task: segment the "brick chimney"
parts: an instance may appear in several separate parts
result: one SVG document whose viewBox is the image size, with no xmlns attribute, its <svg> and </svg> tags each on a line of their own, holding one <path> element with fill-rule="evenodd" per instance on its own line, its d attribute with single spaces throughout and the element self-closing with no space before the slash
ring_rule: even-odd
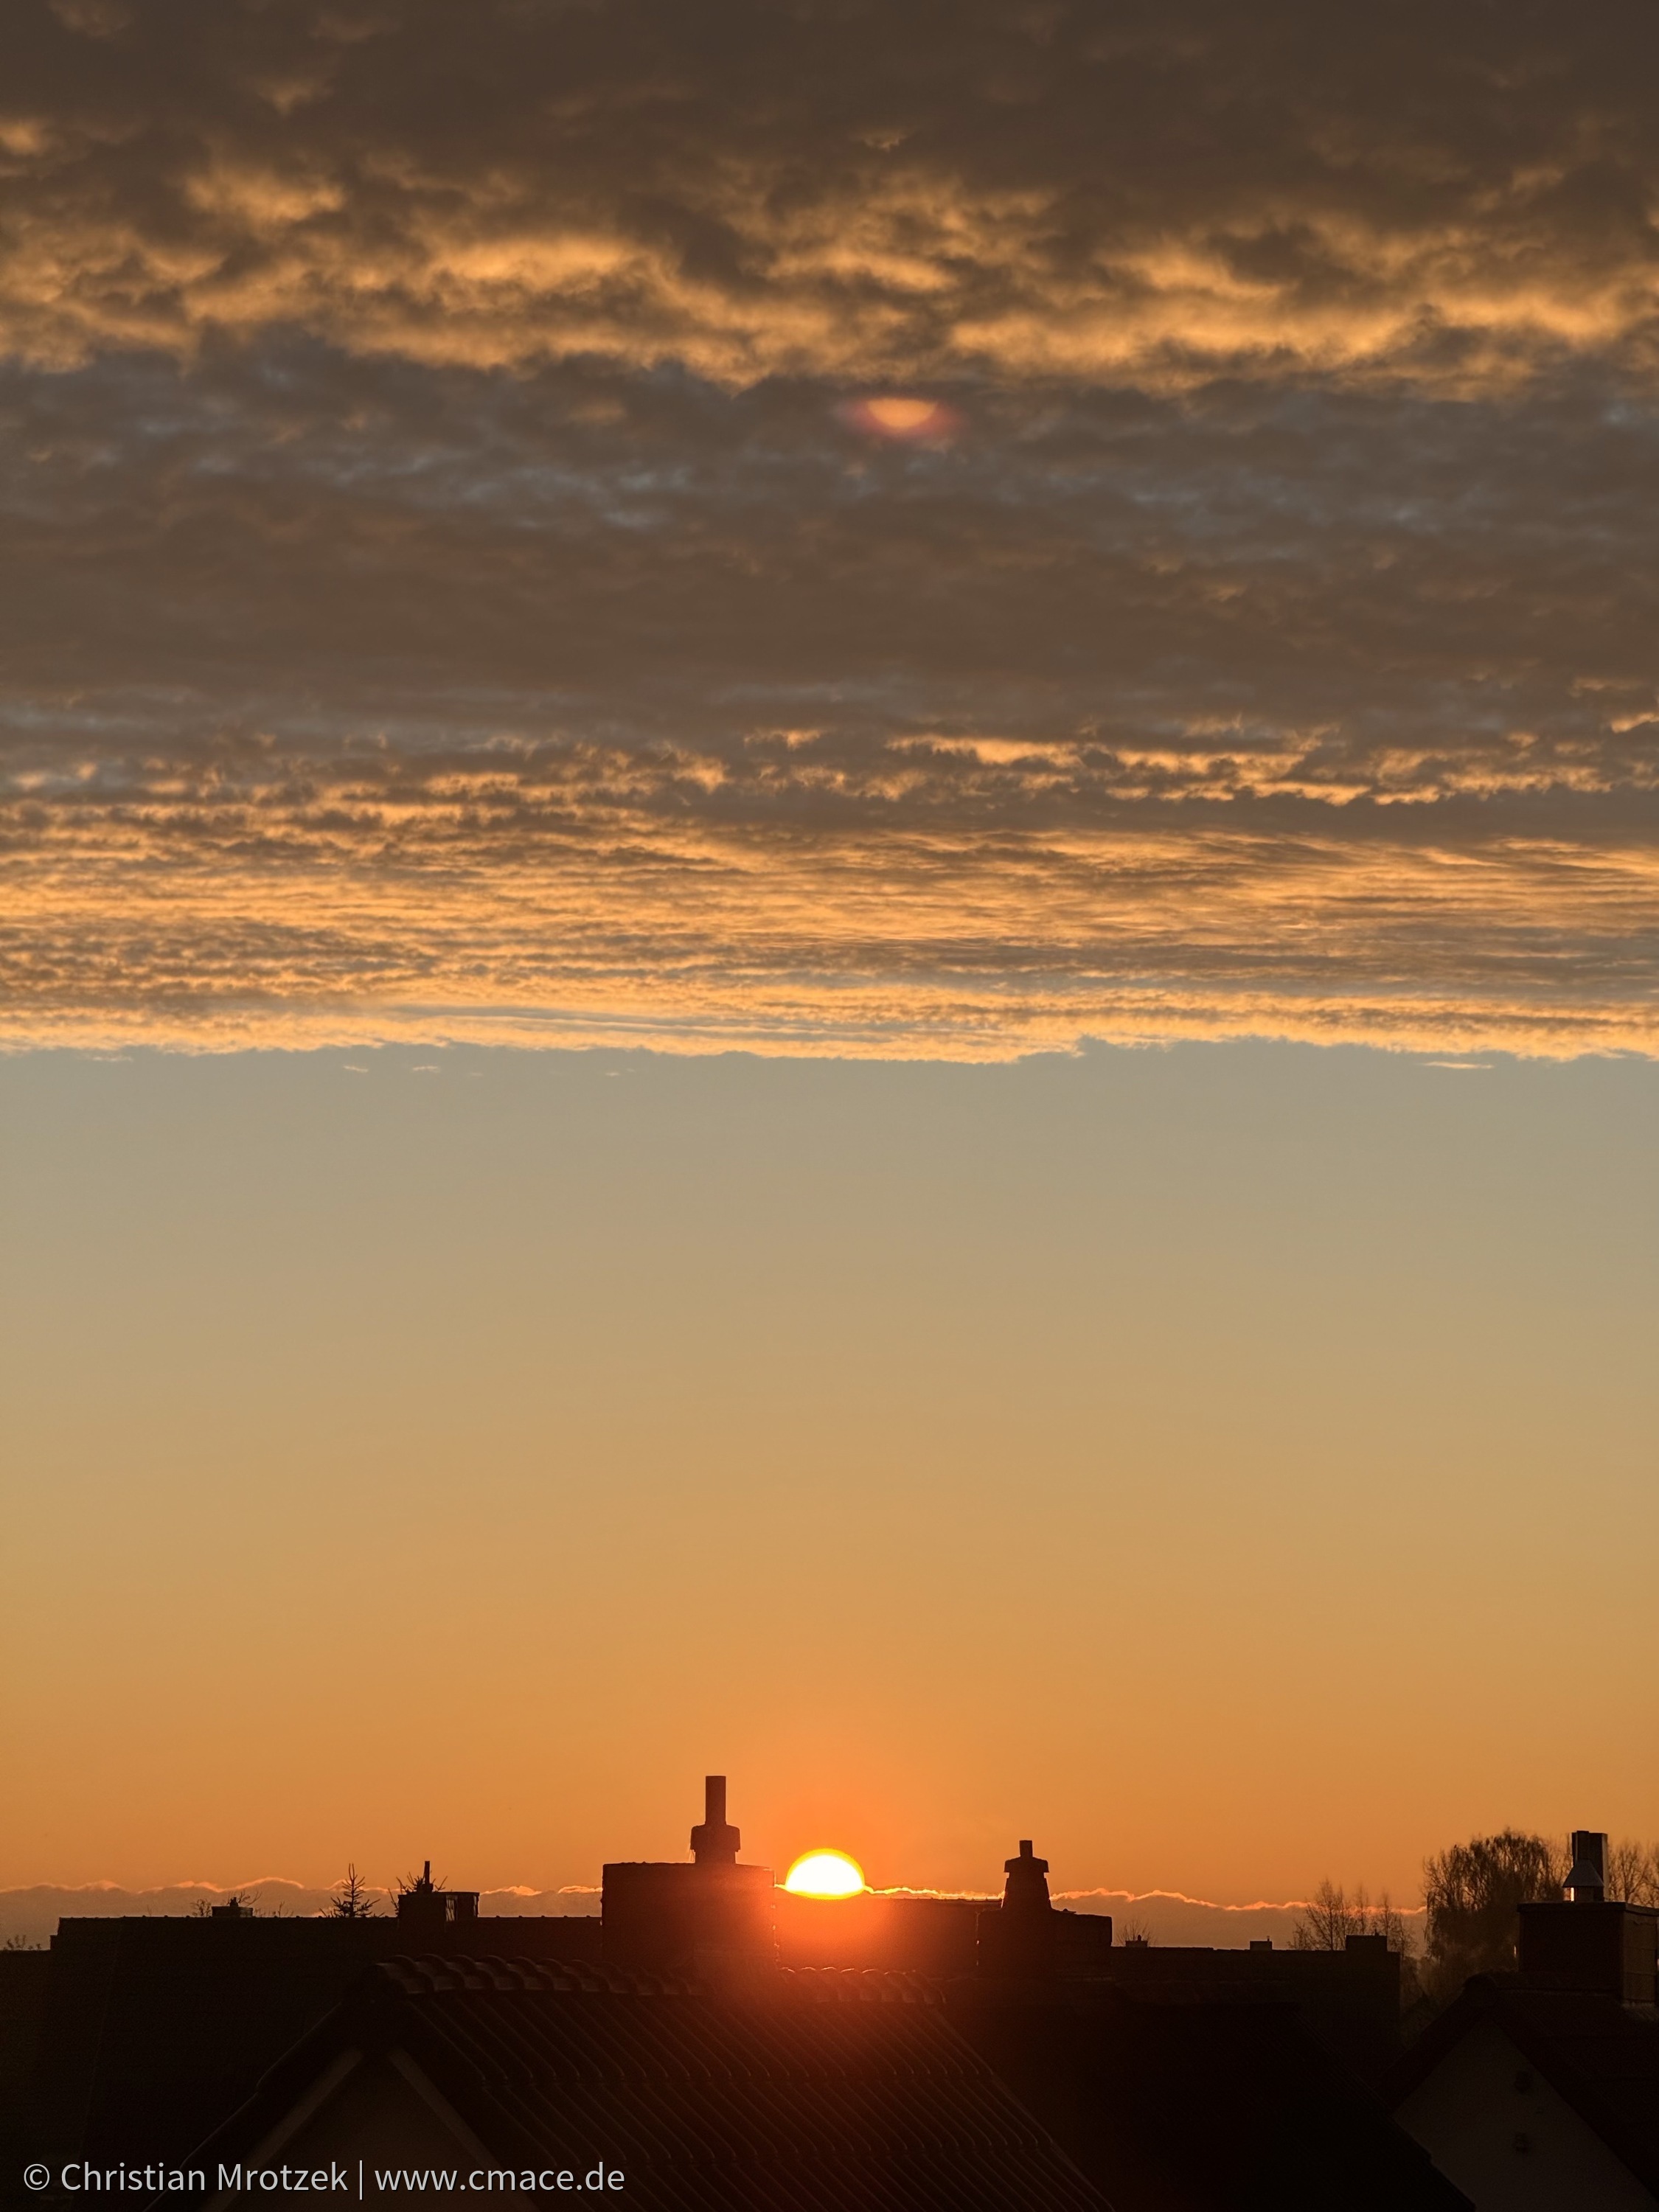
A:
<svg viewBox="0 0 1659 2212">
<path fill-rule="evenodd" d="M 736 1864 L 741 1841 L 740 1831 L 726 1821 L 726 1778 L 723 1774 L 705 1777 L 705 1813 L 703 1821 L 691 1828 L 690 1844 L 695 1861 L 700 1866 Z"/>
<path fill-rule="evenodd" d="M 980 1911 L 977 1921 L 977 1972 L 983 1980 L 1028 1988 L 1060 1979 L 1086 1979 L 1097 1977 L 1112 1943 L 1113 1923 L 1108 1915 L 1082 1915 L 1054 1907 L 1048 1886 L 1048 1862 L 1035 1856 L 1031 1839 L 1020 1839 L 1018 1855 L 1005 1862 L 1005 1890 L 1001 1904 Z"/>
<path fill-rule="evenodd" d="M 1048 1861 L 1035 1856 L 1031 1839 L 1020 1839 L 1018 1856 L 1005 1862 L 1005 1889 L 1001 1905 L 980 1913 L 978 1933 L 980 1973 L 1025 1979 L 1051 1977 L 1055 1970 L 1055 1919 L 1048 1885 Z"/>
</svg>

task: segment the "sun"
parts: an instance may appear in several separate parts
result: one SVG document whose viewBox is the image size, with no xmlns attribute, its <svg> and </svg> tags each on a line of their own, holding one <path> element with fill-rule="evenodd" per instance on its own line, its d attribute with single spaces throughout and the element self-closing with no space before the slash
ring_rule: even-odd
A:
<svg viewBox="0 0 1659 2212">
<path fill-rule="evenodd" d="M 946 443 L 961 424 L 961 417 L 950 405 L 921 396 L 890 393 L 868 395 L 847 402 L 837 410 L 852 427 L 885 439 L 933 444 Z"/>
<path fill-rule="evenodd" d="M 802 1855 L 791 1865 L 783 1887 L 791 1894 L 823 1899 L 845 1899 L 861 1893 L 866 1887 L 862 1869 L 849 1856 L 834 1849 L 818 1848 Z"/>
<path fill-rule="evenodd" d="M 864 410 L 874 424 L 895 435 L 914 434 L 932 426 L 939 410 L 936 403 L 926 398 L 904 396 L 884 396 L 866 399 Z"/>
</svg>

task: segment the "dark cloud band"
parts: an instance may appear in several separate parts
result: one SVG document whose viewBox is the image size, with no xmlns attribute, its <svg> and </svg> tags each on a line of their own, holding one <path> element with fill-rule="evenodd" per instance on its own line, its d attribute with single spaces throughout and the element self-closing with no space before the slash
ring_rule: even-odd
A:
<svg viewBox="0 0 1659 2212">
<path fill-rule="evenodd" d="M 1659 25 L 1640 5 L 1401 4 L 1337 18 L 1314 0 L 1241 9 L 1224 0 L 1115 6 L 945 0 L 538 4 L 538 0 L 398 0 L 384 7 L 230 6 L 216 0 L 18 0 L 0 37 L 9 205 L 0 325 L 15 350 L 59 362 L 114 344 L 193 349 L 210 336 L 299 325 L 349 349 L 479 366 L 599 355 L 637 367 L 676 362 L 730 385 L 780 374 L 1055 374 L 1170 384 L 1229 367 L 1276 377 L 1294 368 L 1487 388 L 1586 349 L 1650 361 L 1658 270 L 1654 231 Z"/>
</svg>

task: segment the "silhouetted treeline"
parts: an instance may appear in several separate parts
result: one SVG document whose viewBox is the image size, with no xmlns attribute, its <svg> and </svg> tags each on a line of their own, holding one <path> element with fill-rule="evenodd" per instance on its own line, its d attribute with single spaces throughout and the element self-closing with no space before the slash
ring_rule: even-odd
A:
<svg viewBox="0 0 1659 2212">
<path fill-rule="evenodd" d="M 1565 1840 L 1510 1828 L 1451 1845 L 1424 1861 L 1425 1913 L 1421 1957 L 1413 1957 L 1410 1927 L 1384 1893 L 1373 1905 L 1363 1886 L 1350 1893 L 1326 1879 L 1296 1924 L 1291 1939 L 1297 1948 L 1340 1950 L 1350 1935 L 1383 1935 L 1403 1956 L 1402 1988 L 1408 2002 L 1420 1994 L 1436 2009 L 1453 2001 L 1473 1974 L 1509 1972 L 1515 1967 L 1521 1905 L 1560 1899 L 1571 1862 Z M 1607 1894 L 1610 1899 L 1659 1907 L 1659 1844 L 1626 1839 L 1609 1847 L 1607 1865 Z"/>
</svg>

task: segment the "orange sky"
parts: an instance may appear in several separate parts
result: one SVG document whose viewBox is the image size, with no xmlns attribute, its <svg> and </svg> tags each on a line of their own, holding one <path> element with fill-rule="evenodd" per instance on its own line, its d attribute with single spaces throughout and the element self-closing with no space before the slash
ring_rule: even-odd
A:
<svg viewBox="0 0 1659 2212">
<path fill-rule="evenodd" d="M 605 1856 L 683 1853 L 705 1770 L 727 1771 L 748 1852 L 777 1864 L 825 1839 L 855 1851 L 876 1882 L 990 1887 L 1018 1835 L 1039 1838 L 1060 1887 L 1164 1887 L 1232 1901 L 1304 1894 L 1323 1875 L 1411 1894 L 1424 1851 L 1494 1824 L 1659 1829 L 1659 1799 L 1638 1756 L 1655 1720 L 1643 1595 L 1652 1523 L 1655 1073 L 1641 1062 L 1443 1068 L 1413 1058 L 1236 1045 L 973 1069 L 470 1052 L 3 1061 L 9 1522 L 5 1825 L 0 1881 L 331 1880 L 350 1857 L 380 1881 L 428 1856 L 468 1885 L 591 1883 Z"/>
</svg>

